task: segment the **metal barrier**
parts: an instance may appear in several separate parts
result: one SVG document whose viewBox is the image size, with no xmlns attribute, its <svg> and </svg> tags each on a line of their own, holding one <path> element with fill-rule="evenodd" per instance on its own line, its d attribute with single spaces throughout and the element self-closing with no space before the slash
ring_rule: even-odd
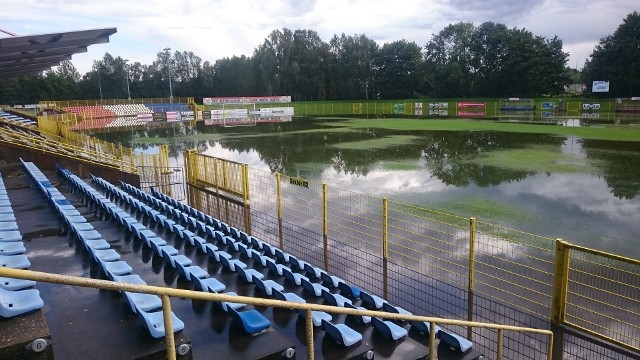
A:
<svg viewBox="0 0 640 360">
<path fill-rule="evenodd" d="M 438 316 L 545 328 L 554 325 L 567 325 L 633 351 L 640 353 L 640 262 L 569 244 L 559 249 L 553 239 L 476 220 L 460 217 L 386 199 L 333 188 L 327 185 L 254 169 L 247 169 L 247 187 L 252 196 L 245 206 L 235 206 L 220 196 L 218 191 L 199 192 L 203 183 L 215 187 L 217 183 L 209 170 L 200 165 L 188 178 L 190 204 L 250 233 L 317 264 L 323 264 L 325 270 L 335 272 L 368 291 L 381 293 L 410 311 L 434 313 Z M 518 353 L 518 347 L 528 348 L 532 339 L 511 339 L 514 358 L 538 358 L 533 350 L 531 355 Z M 490 347 L 486 333 L 468 329 L 467 337 Z M 212 158 L 191 151 L 187 167 L 207 161 L 213 162 Z M 217 168 L 230 161 L 217 159 Z"/>
<path fill-rule="evenodd" d="M 112 156 L 91 149 L 81 148 L 34 134 L 18 131 L 14 131 L 3 128 L 0 128 L 0 142 L 11 144 L 15 146 L 28 148 L 46 154 L 53 154 L 75 160 L 80 160 L 87 163 L 96 164 L 113 169 L 130 172 L 130 164 Z"/>
<path fill-rule="evenodd" d="M 313 320 L 312 311 L 322 311 L 339 314 L 367 316 L 408 321 L 430 322 L 430 334 L 428 343 L 430 360 L 436 360 L 435 334 L 436 325 L 455 325 L 495 330 L 498 353 L 496 359 L 500 360 L 502 356 L 502 348 L 504 344 L 504 331 L 538 334 L 548 337 L 548 343 L 546 359 L 552 360 L 553 333 L 548 330 L 484 323 L 455 320 L 412 315 L 407 315 L 377 311 L 363 310 L 306 303 L 291 302 L 254 297 L 238 296 L 145 285 L 140 285 L 96 279 L 7 268 L 0 268 L 0 277 L 6 277 L 58 284 L 87 287 L 115 291 L 122 291 L 151 294 L 160 296 L 162 300 L 162 309 L 165 329 L 172 329 L 171 306 L 170 297 L 188 298 L 193 300 L 216 301 L 222 301 L 301 310 L 306 311 L 306 325 L 307 359 L 312 360 L 314 356 Z M 165 335 L 166 350 L 168 359 L 176 359 L 175 341 L 173 332 L 167 331 Z"/>
<path fill-rule="evenodd" d="M 160 150 L 158 154 L 146 154 L 144 153 L 136 154 L 134 149 L 104 141 L 77 131 L 73 130 L 74 125 L 82 120 L 75 114 L 60 114 L 62 115 L 42 116 L 38 116 L 38 124 L 41 134 L 65 145 L 91 152 L 97 156 L 113 158 L 115 162 L 120 163 L 122 171 L 136 174 L 139 166 L 168 166 L 168 149 L 166 145 L 161 145 Z"/>
<path fill-rule="evenodd" d="M 580 330 L 590 335 L 601 338 L 636 352 L 640 350 L 640 261 L 570 244 L 558 238 L 556 245 L 556 271 L 554 295 L 553 322 L 566 325 Z"/>
<path fill-rule="evenodd" d="M 85 100 L 65 100 L 63 101 L 47 100 L 40 101 L 39 105 L 44 108 L 53 108 L 61 110 L 66 107 L 79 106 L 90 106 L 113 105 L 144 104 L 182 103 L 189 105 L 195 105 L 194 97 L 173 97 L 173 99 L 167 98 L 145 98 L 123 99 L 107 99 L 99 100 L 101 99 Z"/>
<path fill-rule="evenodd" d="M 175 167 L 155 165 L 153 166 L 138 166 L 138 174 L 140 178 L 140 188 L 145 191 L 149 191 L 150 187 L 154 187 L 158 190 L 178 200 L 184 200 L 186 196 L 184 170 L 182 167 Z"/>
</svg>

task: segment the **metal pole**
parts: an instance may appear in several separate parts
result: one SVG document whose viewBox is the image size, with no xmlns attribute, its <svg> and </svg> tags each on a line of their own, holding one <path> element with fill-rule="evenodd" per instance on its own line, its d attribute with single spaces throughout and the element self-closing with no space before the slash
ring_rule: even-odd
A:
<svg viewBox="0 0 640 360">
<path fill-rule="evenodd" d="M 169 295 L 161 295 L 162 303 L 163 317 L 164 321 L 167 359 L 172 360 L 176 360 L 176 354 L 174 334 L 173 331 L 171 306 L 170 299 Z"/>
<path fill-rule="evenodd" d="M 314 358 L 314 350 L 313 327 L 313 317 L 312 310 L 308 309 L 310 310 L 306 310 L 306 318 L 305 316 L 306 324 L 306 328 L 307 346 L 308 352 L 307 359 L 309 360 L 313 360 Z"/>
<path fill-rule="evenodd" d="M 101 86 L 100 66 L 100 63 L 97 68 L 98 77 L 99 83 L 99 90 L 100 96 L 101 102 L 103 98 L 103 94 Z"/>
</svg>

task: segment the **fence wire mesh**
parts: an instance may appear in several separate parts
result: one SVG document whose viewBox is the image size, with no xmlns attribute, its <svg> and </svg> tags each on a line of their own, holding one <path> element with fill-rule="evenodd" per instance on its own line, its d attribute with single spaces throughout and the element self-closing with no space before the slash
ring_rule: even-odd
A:
<svg viewBox="0 0 640 360">
<path fill-rule="evenodd" d="M 249 206 L 242 206 L 241 200 L 231 201 L 210 188 L 204 196 L 190 190 L 190 201 L 215 216 L 293 254 L 393 303 L 417 314 L 545 329 L 551 329 L 556 240 L 484 222 L 443 213 L 399 202 L 391 201 L 282 175 L 251 169 L 248 178 L 250 198 Z M 638 347 L 640 316 L 640 264 L 622 262 L 595 252 L 581 252 L 572 248 L 568 281 L 566 324 L 590 330 L 598 337 L 611 340 L 632 350 Z M 529 334 L 506 332 L 504 336 L 503 359 L 539 359 L 545 356 L 549 345 L 546 338 Z M 621 348 L 607 351 L 604 341 L 599 345 L 569 334 L 559 339 L 559 353 L 562 358 L 577 359 L 588 350 L 604 358 L 627 359 Z M 481 347 L 489 359 L 497 355 L 495 330 L 450 327 L 450 331 L 466 335 Z"/>
</svg>

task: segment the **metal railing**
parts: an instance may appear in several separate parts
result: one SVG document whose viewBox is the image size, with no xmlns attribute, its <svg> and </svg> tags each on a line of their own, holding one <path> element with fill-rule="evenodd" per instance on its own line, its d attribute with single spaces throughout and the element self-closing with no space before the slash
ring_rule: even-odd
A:
<svg viewBox="0 0 640 360">
<path fill-rule="evenodd" d="M 561 248 L 555 239 L 524 232 L 485 222 L 461 217 L 387 199 L 334 188 L 324 184 L 253 169 L 246 169 L 246 193 L 251 195 L 244 204 L 210 188 L 221 188 L 220 179 L 199 163 L 213 161 L 212 157 L 191 152 L 188 156 L 187 173 L 191 166 L 199 166 L 188 178 L 190 204 L 250 233 L 319 264 L 368 291 L 382 293 L 385 299 L 393 298 L 403 307 L 414 312 L 427 311 L 438 316 L 546 328 L 556 325 L 566 325 L 640 354 L 640 261 L 626 258 L 563 242 Z M 413 293 L 416 289 L 434 292 L 427 303 Z M 481 342 L 486 340 L 482 332 L 468 330 L 467 337 Z M 513 339 L 513 348 L 526 347 L 531 339 Z M 240 167 L 238 163 L 216 158 L 217 168 L 226 163 Z M 521 354 L 514 350 L 514 357 L 536 359 L 536 355 Z M 355 276 L 353 270 L 355 265 L 366 276 Z M 208 191 L 201 186 L 207 184 Z"/>
<path fill-rule="evenodd" d="M 505 331 L 522 332 L 548 336 L 547 359 L 552 360 L 553 333 L 548 330 L 475 322 L 411 315 L 407 315 L 376 311 L 353 309 L 306 303 L 302 303 L 243 296 L 237 296 L 145 285 L 140 285 L 80 277 L 8 268 L 0 268 L 0 277 L 5 277 L 51 283 L 115 291 L 123 291 L 156 295 L 162 298 L 162 309 L 165 329 L 173 329 L 172 322 L 170 297 L 188 298 L 194 300 L 213 301 L 217 302 L 221 301 L 292 309 L 306 311 L 306 323 L 307 359 L 314 359 L 313 319 L 312 311 L 322 311 L 339 314 L 366 316 L 385 318 L 396 320 L 430 322 L 430 333 L 428 343 L 430 360 L 434 360 L 436 356 L 436 325 L 454 325 L 495 330 L 498 353 L 497 359 L 501 360 Z M 171 360 L 176 359 L 175 341 L 173 332 L 165 331 L 165 338 L 167 358 Z"/>
</svg>

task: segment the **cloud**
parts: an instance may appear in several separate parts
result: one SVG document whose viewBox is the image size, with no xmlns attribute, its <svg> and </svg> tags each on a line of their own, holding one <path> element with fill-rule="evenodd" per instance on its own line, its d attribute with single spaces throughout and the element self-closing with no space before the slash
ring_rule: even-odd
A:
<svg viewBox="0 0 640 360">
<path fill-rule="evenodd" d="M 282 28 L 315 30 L 324 41 L 329 41 L 334 34 L 365 34 L 380 44 L 403 39 L 413 41 L 422 46 L 436 33 L 450 23 L 470 21 L 477 25 L 486 21 L 503 23 L 510 27 L 526 28 L 535 34 L 550 37 L 557 35 L 564 41 L 566 51 L 571 53 L 569 64 L 573 66 L 577 58 L 582 65 L 600 38 L 612 33 L 626 15 L 637 8 L 637 0 L 563 0 L 559 1 L 545 0 L 409 0 L 401 2 L 386 0 L 324 0 L 275 0 L 271 1 L 227 0 L 195 0 L 187 2 L 152 0 L 141 2 L 118 0 L 107 1 L 83 0 L 58 1 L 50 0 L 3 0 L 3 9 L 14 9 L 0 13 L 0 19 L 3 29 L 23 35 L 106 27 L 118 27 L 118 33 L 112 36 L 110 44 L 90 46 L 88 53 L 74 56 L 74 64 L 82 72 L 88 71 L 93 60 L 101 57 L 106 52 L 145 63 L 150 63 L 161 49 L 168 46 L 175 50 L 190 50 L 203 59 L 213 62 L 223 57 L 250 55 L 271 31 Z"/>
</svg>

